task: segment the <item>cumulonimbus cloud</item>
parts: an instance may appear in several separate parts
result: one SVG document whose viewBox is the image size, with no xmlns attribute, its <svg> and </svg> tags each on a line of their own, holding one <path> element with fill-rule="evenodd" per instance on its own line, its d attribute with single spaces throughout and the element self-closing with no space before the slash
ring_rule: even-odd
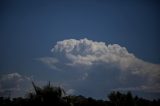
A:
<svg viewBox="0 0 160 106">
<path fill-rule="evenodd" d="M 76 39 L 70 39 L 66 40 L 60 41 L 52 48 L 53 57 L 41 58 L 41 61 L 45 62 L 47 64 L 52 67 L 54 67 L 61 68 L 56 64 L 60 63 L 66 65 L 75 67 L 81 65 L 86 66 L 90 66 L 90 67 L 94 65 L 103 63 L 107 64 L 111 64 L 119 68 L 123 71 L 129 71 L 133 74 L 147 74 L 159 77 L 160 75 L 160 65 L 158 65 L 147 62 L 144 61 L 135 57 L 134 54 L 128 52 L 126 48 L 124 47 L 119 46 L 121 45 L 115 44 L 111 45 L 111 44 L 106 45 L 104 42 L 98 42 L 86 39 L 74 40 Z"/>
<path fill-rule="evenodd" d="M 84 78 L 89 76 L 89 75 L 86 71 L 91 69 L 94 70 L 93 67 L 98 66 L 104 67 L 104 68 L 109 66 L 115 68 L 119 70 L 122 76 L 119 76 L 123 79 L 125 79 L 123 74 L 131 75 L 135 76 L 144 77 L 148 83 L 149 87 L 152 84 L 156 84 L 156 86 L 160 87 L 160 66 L 159 64 L 155 64 L 144 61 L 143 60 L 136 57 L 133 53 L 129 53 L 127 49 L 117 44 L 107 44 L 104 42 L 100 42 L 89 40 L 85 38 L 86 39 L 75 40 L 77 39 L 69 39 L 61 41 L 58 41 L 55 46 L 51 49 L 52 54 L 53 52 L 53 57 L 43 57 L 39 59 L 50 67 L 56 70 L 62 70 L 70 68 L 74 68 L 74 70 L 79 70 L 79 68 L 86 70 L 84 75 L 88 75 L 82 78 L 84 79 Z"/>
</svg>

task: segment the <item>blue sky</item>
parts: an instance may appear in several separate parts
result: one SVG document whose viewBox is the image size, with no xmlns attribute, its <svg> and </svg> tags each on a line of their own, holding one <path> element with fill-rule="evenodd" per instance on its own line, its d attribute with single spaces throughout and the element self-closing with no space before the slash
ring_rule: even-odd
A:
<svg viewBox="0 0 160 106">
<path fill-rule="evenodd" d="M 145 0 L 121 1 L 115 0 L 111 1 L 107 0 L 13 0 L 1 0 L 0 3 L 0 51 L 1 49 L 0 56 L 0 75 L 3 76 L 10 73 L 18 73 L 21 75 L 26 76 L 32 77 L 36 80 L 41 82 L 46 81 L 61 82 L 61 83 L 69 77 L 74 77 L 79 73 L 73 72 L 60 72 L 55 69 L 50 68 L 42 62 L 40 60 L 45 57 L 53 57 L 53 52 L 50 51 L 57 43 L 57 41 L 61 41 L 67 39 L 76 39 L 78 40 L 86 38 L 89 40 L 100 42 L 104 42 L 107 44 L 117 44 L 127 49 L 129 53 L 133 53 L 135 57 L 144 61 L 155 64 L 160 64 L 160 47 L 157 45 L 160 45 L 160 20 L 159 22 L 160 16 L 159 12 L 160 4 L 158 0 Z M 79 89 L 79 91 L 83 91 L 82 81 L 76 84 L 70 83 L 70 85 L 67 85 L 68 81 L 64 83 L 68 86 L 65 88 L 72 88 Z M 96 95 L 98 94 L 93 95 L 88 93 L 82 92 L 82 94 L 89 96 L 100 97 Z M 93 77 L 93 79 L 98 85 L 98 80 L 102 81 Z M 87 84 L 93 83 L 89 79 Z M 97 67 L 92 67 L 92 70 L 97 69 Z M 71 70 L 70 68 L 66 68 L 66 70 Z M 110 87 L 115 86 L 112 83 Z M 96 87 L 93 91 L 97 91 Z M 100 84 L 105 86 L 105 83 Z M 102 90 L 102 95 L 105 91 Z M 87 74 L 85 73 L 88 77 L 89 71 Z M 102 88 L 108 89 L 103 86 Z M 18 74 L 13 75 L 18 76 Z M 85 89 L 87 89 L 87 85 Z M 154 94 L 152 97 L 154 98 Z"/>
</svg>

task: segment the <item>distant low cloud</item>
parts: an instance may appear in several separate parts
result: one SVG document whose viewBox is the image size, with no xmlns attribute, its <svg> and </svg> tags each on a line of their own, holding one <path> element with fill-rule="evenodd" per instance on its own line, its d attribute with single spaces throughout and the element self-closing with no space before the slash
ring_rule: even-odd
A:
<svg viewBox="0 0 160 106">
<path fill-rule="evenodd" d="M 87 83 L 91 85 L 91 80 L 93 81 L 97 81 L 97 85 L 102 85 L 103 89 L 106 89 L 107 87 L 114 86 L 109 89 L 114 89 L 119 88 L 115 85 L 121 86 L 125 88 L 128 88 L 132 86 L 139 87 L 139 89 L 144 90 L 151 88 L 152 88 L 152 91 L 156 90 L 156 92 L 160 92 L 160 66 L 159 64 L 155 64 L 144 61 L 143 60 L 136 57 L 133 53 L 129 53 L 127 49 L 117 44 L 107 44 L 103 42 L 98 42 L 86 39 L 75 40 L 77 39 L 69 39 L 61 41 L 58 41 L 55 46 L 50 50 L 53 54 L 53 56 L 51 57 L 45 57 L 39 58 L 40 61 L 46 64 L 51 68 L 55 70 L 68 71 L 79 71 L 76 73 L 80 73 L 82 74 L 80 79 L 85 83 Z M 108 84 L 110 83 L 104 80 L 110 80 L 114 84 Z M 98 81 L 102 81 L 103 82 L 98 82 Z M 101 80 L 103 79 L 104 81 Z"/>
<path fill-rule="evenodd" d="M 130 87 L 126 88 L 128 87 L 124 88 L 117 88 L 112 90 L 121 91 L 143 91 L 147 92 L 160 93 L 159 89 L 160 91 L 160 85 L 158 82 L 157 84 L 151 85 L 150 86 L 148 85 L 149 86 L 144 85 L 139 86 L 135 87 Z"/>
<path fill-rule="evenodd" d="M 1 75 L 0 78 L 0 96 L 12 96 L 10 97 L 20 96 L 24 95 L 25 90 L 26 91 L 30 84 L 31 78 L 29 77 L 23 76 L 18 73 L 11 73 L 9 74 Z"/>
</svg>

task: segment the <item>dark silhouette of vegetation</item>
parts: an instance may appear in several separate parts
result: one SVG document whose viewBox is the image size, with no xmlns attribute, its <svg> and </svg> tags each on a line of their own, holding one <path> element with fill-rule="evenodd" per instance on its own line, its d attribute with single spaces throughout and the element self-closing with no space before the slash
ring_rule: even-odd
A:
<svg viewBox="0 0 160 106">
<path fill-rule="evenodd" d="M 39 106 L 160 106 L 160 99 L 158 100 L 147 100 L 136 96 L 134 97 L 131 93 L 131 92 L 124 93 L 116 92 L 115 91 L 110 93 L 108 96 L 108 99 L 110 100 L 96 100 L 92 98 L 91 97 L 87 98 L 83 96 L 65 95 L 65 91 L 62 88 L 58 87 L 54 87 L 50 85 L 50 82 L 45 86 L 41 88 L 42 87 L 37 86 L 33 81 L 32 83 L 34 90 L 34 92 L 30 93 L 28 93 L 27 97 L 24 98 L 20 97 L 11 99 L 11 98 L 0 97 L 0 106 Z"/>
<path fill-rule="evenodd" d="M 131 92 L 126 93 L 128 94 L 123 94 L 119 92 L 114 92 L 110 93 L 108 97 L 110 101 L 112 104 L 112 105 L 117 106 L 135 106 L 136 104 L 134 99 L 131 93 Z"/>
</svg>

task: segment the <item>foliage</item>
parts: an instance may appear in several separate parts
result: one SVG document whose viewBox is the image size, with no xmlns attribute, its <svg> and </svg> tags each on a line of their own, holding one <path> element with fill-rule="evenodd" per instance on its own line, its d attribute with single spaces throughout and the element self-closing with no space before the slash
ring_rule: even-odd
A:
<svg viewBox="0 0 160 106">
<path fill-rule="evenodd" d="M 135 102 L 133 101 L 135 101 L 131 93 L 132 92 L 127 92 L 127 94 L 123 94 L 119 92 L 111 92 L 108 97 L 109 98 L 111 103 L 115 106 L 135 106 Z"/>
<path fill-rule="evenodd" d="M 116 92 L 115 91 L 110 93 L 108 96 L 109 101 L 100 100 L 96 100 L 90 97 L 88 98 L 85 97 L 80 95 L 81 96 L 77 96 L 71 95 L 67 96 L 66 97 L 65 92 L 62 88 L 58 87 L 51 86 L 50 83 L 43 87 L 42 88 L 38 86 L 33 82 L 32 83 L 34 90 L 34 92 L 30 93 L 27 94 L 29 95 L 25 98 L 21 98 L 21 97 L 12 99 L 8 98 L 0 97 L 0 106 L 29 106 L 33 105 L 38 106 L 160 106 L 160 100 L 153 100 L 153 101 L 140 98 L 136 96 L 134 97 L 131 93 L 131 92 L 124 93 Z"/>
</svg>

